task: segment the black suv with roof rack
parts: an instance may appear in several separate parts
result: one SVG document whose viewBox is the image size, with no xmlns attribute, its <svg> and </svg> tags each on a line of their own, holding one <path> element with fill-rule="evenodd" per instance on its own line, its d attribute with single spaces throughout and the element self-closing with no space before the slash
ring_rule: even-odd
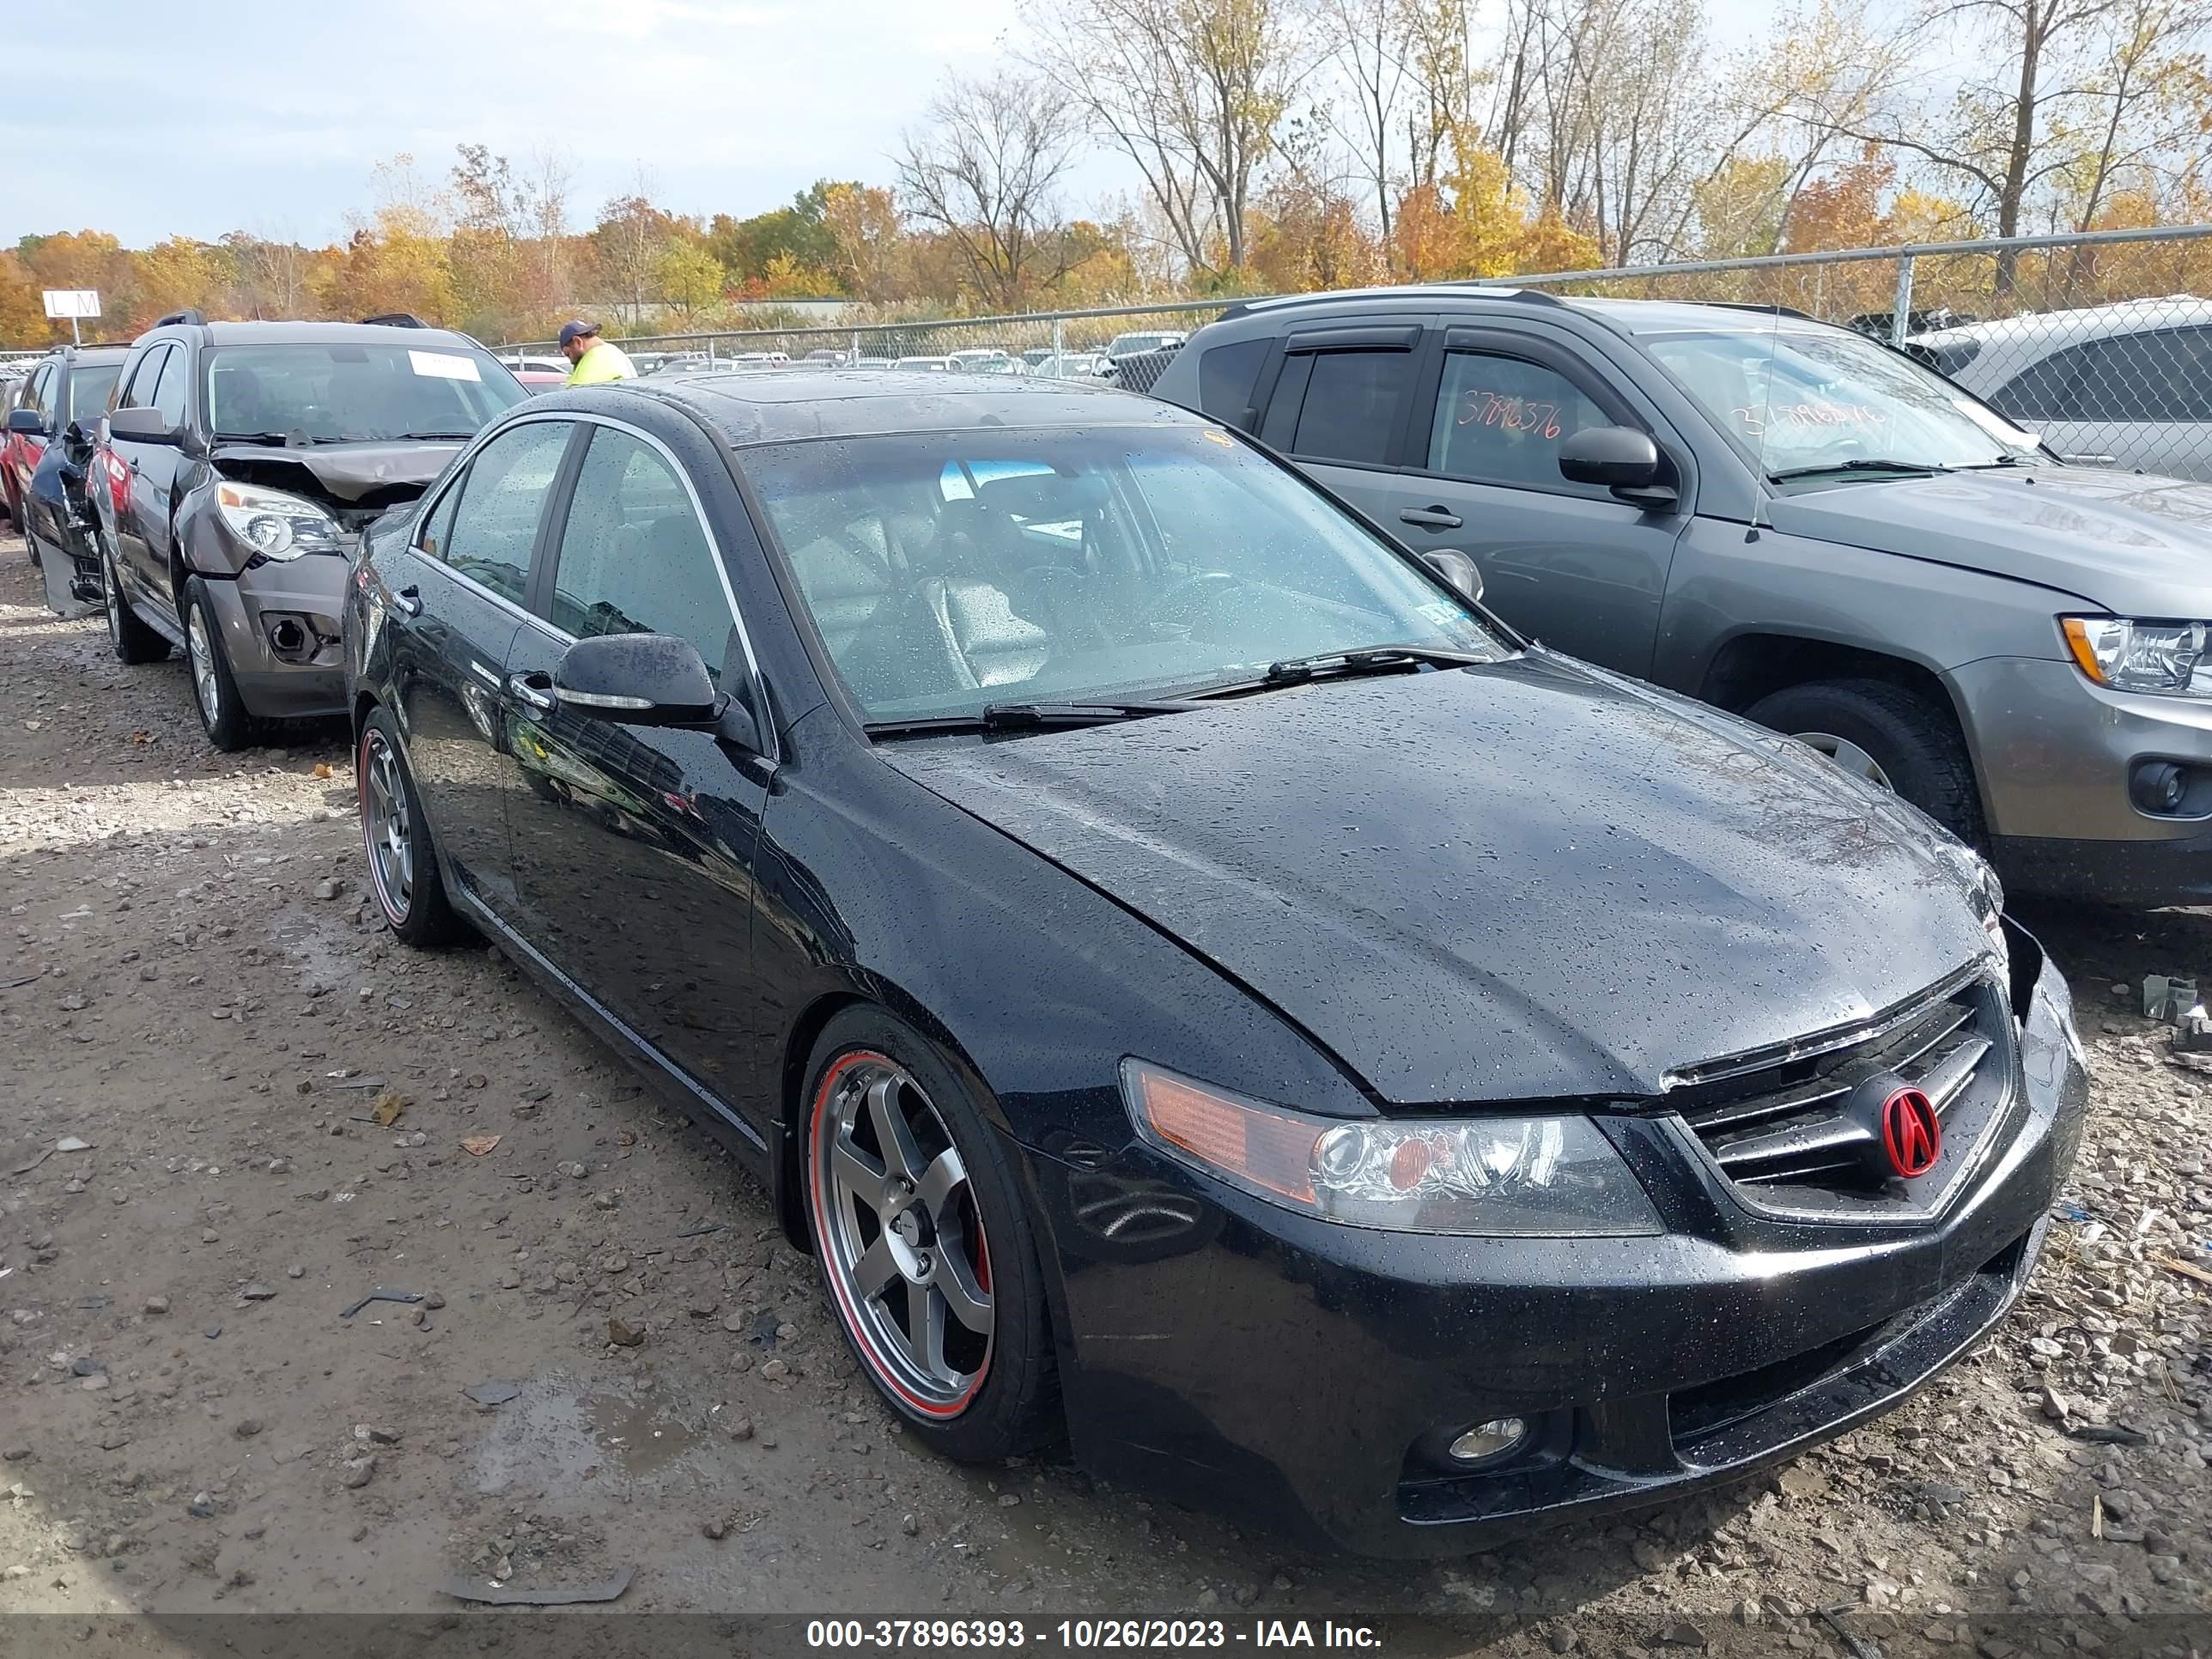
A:
<svg viewBox="0 0 2212 1659">
<path fill-rule="evenodd" d="M 27 545 L 32 562 L 41 569 L 49 607 L 64 615 L 81 614 L 82 606 L 98 602 L 98 561 L 83 483 L 98 422 L 108 404 L 127 346 L 95 344 L 59 347 L 34 364 L 7 417 L 7 431 L 0 438 L 0 501 Z"/>
<path fill-rule="evenodd" d="M 512 374 L 470 337 L 395 316 L 367 322 L 209 322 L 194 311 L 166 317 L 133 344 L 93 461 L 89 492 L 96 514 L 107 623 L 115 653 L 126 664 L 157 660 L 176 645 L 187 650 L 199 714 L 211 742 L 226 750 L 246 745 L 264 719 L 334 714 L 344 709 L 339 629 L 343 582 L 362 530 L 386 510 L 415 501 L 483 423 L 528 395 Z"/>
</svg>

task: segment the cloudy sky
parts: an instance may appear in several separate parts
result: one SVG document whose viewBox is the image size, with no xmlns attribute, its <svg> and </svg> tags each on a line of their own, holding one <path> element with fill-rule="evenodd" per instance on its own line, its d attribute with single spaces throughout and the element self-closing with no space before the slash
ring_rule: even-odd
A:
<svg viewBox="0 0 2212 1659">
<path fill-rule="evenodd" d="M 585 228 L 644 170 L 658 202 L 683 214 L 744 216 L 776 206 L 820 177 L 886 181 L 901 129 L 915 123 L 946 67 L 987 72 L 1021 19 L 1025 0 L 219 0 L 197 6 L 166 0 L 105 0 L 95 25 L 70 5 L 14 3 L 0 32 L 9 95 L 0 102 L 0 141 L 10 160 L 0 194 L 0 246 L 27 233 L 98 228 L 140 247 L 173 234 L 210 240 L 236 228 L 319 245 L 372 204 L 371 169 L 377 161 L 409 152 L 427 179 L 442 181 L 459 143 L 482 142 L 523 167 L 535 153 L 554 150 L 574 165 L 571 222 Z M 1094 149 L 1066 183 L 1067 205 L 1081 211 L 1138 184 L 1127 166 Z M 1716 45 L 1740 45 L 1770 24 L 1778 0 L 1708 0 Z"/>
<path fill-rule="evenodd" d="M 885 179 L 899 129 L 915 119 L 945 65 L 988 66 L 1019 0 L 225 0 L 199 7 L 164 0 L 106 0 L 95 25 L 73 6 L 11 4 L 3 31 L 9 95 L 0 106 L 0 141 L 12 158 L 0 196 L 0 246 L 28 233 L 96 227 L 138 246 L 174 233 L 210 239 L 236 228 L 320 243 L 342 234 L 347 215 L 368 205 L 373 161 L 410 151 L 428 175 L 442 176 L 458 143 L 477 141 L 518 161 L 549 146 L 566 152 L 576 167 L 574 217 L 587 221 L 644 166 L 663 203 L 684 212 L 759 212 L 822 176 Z"/>
</svg>

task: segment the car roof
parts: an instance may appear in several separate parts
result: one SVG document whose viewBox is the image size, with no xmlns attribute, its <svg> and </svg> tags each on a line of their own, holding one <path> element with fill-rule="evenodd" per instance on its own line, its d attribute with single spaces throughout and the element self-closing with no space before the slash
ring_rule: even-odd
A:
<svg viewBox="0 0 2212 1659">
<path fill-rule="evenodd" d="M 198 330 L 206 343 L 215 346 L 270 343 L 368 343 L 473 350 L 483 349 L 477 342 L 460 333 L 439 328 L 325 321 L 218 321 L 202 324 L 174 324 L 161 325 L 141 338 Z"/>
<path fill-rule="evenodd" d="M 1985 319 L 1913 335 L 1911 343 L 1936 346 L 1996 340 L 2020 343 L 2054 337 L 2053 343 L 2069 344 L 2159 328 L 2212 323 L 2212 302 L 2189 295 L 2116 302 L 2107 306 L 2024 313 L 2006 319 Z"/>
<path fill-rule="evenodd" d="M 859 368 L 817 371 L 797 366 L 772 371 L 674 375 L 649 382 L 625 381 L 535 398 L 529 406 L 533 412 L 605 410 L 638 398 L 680 408 L 732 447 L 822 437 L 851 437 L 989 427 L 1078 427 L 1099 424 L 1208 425 L 1206 419 L 1174 405 L 1106 386 L 1027 378 L 947 372 Z"/>
<path fill-rule="evenodd" d="M 1278 316 L 1304 307 L 1322 312 L 1334 303 L 1351 301 L 1352 310 L 1392 303 L 1415 309 L 1468 308 L 1526 311 L 1536 307 L 1578 312 L 1602 321 L 1622 334 L 1641 334 L 1711 330 L 1726 325 L 1742 329 L 1821 330 L 1840 326 L 1790 311 L 1756 306 L 1645 299 L 1559 295 L 1548 290 L 1465 283 L 1442 283 L 1365 288 L 1283 296 L 1240 302 L 1224 313 L 1221 322 Z"/>
</svg>

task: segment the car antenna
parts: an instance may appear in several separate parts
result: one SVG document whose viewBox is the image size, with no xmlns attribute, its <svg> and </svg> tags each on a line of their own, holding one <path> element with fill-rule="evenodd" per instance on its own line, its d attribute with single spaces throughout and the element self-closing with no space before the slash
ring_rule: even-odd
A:
<svg viewBox="0 0 2212 1659">
<path fill-rule="evenodd" d="M 1771 308 L 1769 353 L 1763 368 L 1757 463 L 1750 520 L 1744 540 L 1748 544 L 1759 541 L 1760 533 L 1760 517 L 1768 477 L 1766 465 L 1766 437 L 1772 418 L 1772 386 L 1776 356 L 1778 351 L 1779 324 L 1784 308 L 1778 301 Z"/>
</svg>

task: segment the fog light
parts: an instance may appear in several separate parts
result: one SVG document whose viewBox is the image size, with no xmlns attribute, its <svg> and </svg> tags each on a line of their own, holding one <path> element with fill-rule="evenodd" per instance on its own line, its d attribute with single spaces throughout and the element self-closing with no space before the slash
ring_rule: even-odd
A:
<svg viewBox="0 0 2212 1659">
<path fill-rule="evenodd" d="M 2185 769 L 2171 762 L 2160 761 L 2141 763 L 2133 773 L 2130 793 L 2135 804 L 2140 810 L 2154 814 L 2171 814 L 2180 809 L 2188 791 L 2189 774 Z"/>
<path fill-rule="evenodd" d="M 1472 1464 L 1491 1462 L 1516 1449 L 1528 1437 L 1528 1423 L 1516 1416 L 1487 1420 L 1462 1433 L 1449 1443 L 1449 1454 L 1455 1462 Z"/>
</svg>

